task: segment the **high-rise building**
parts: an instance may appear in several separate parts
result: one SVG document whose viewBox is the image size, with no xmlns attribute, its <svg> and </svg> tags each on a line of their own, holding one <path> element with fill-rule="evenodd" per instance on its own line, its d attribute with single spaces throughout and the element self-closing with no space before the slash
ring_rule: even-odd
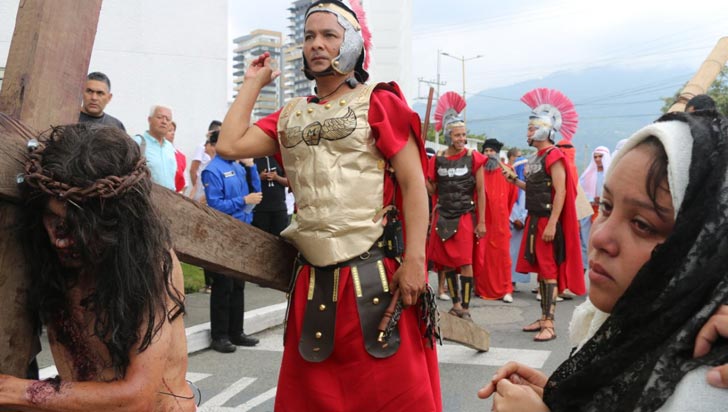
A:
<svg viewBox="0 0 728 412">
<path fill-rule="evenodd" d="M 282 34 L 276 31 L 264 30 L 254 30 L 250 34 L 234 39 L 235 46 L 233 61 L 233 70 L 234 94 L 236 95 L 244 80 L 244 74 L 250 62 L 265 52 L 270 53 L 274 67 L 282 67 Z M 260 93 L 253 110 L 253 116 L 256 120 L 273 113 L 283 105 L 283 96 L 280 77 L 273 82 L 265 86 Z"/>
<path fill-rule="evenodd" d="M 315 84 L 306 78 L 302 70 L 304 66 L 302 52 L 304 39 L 305 19 L 305 12 L 315 0 L 292 0 L 289 9 L 289 32 L 286 43 L 281 46 L 280 36 L 277 41 L 270 38 L 270 33 L 280 33 L 263 30 L 256 30 L 249 35 L 235 39 L 236 46 L 233 66 L 234 70 L 235 91 L 239 89 L 249 56 L 256 56 L 267 50 L 279 62 L 282 74 L 276 84 L 267 86 L 264 90 L 265 100 L 262 93 L 256 105 L 255 116 L 259 117 L 266 113 L 271 113 L 294 97 L 311 95 Z M 360 0 L 367 14 L 373 34 L 372 66 L 368 69 L 372 76 L 369 82 L 382 81 L 397 81 L 407 95 L 413 95 L 411 76 L 411 46 L 412 0 Z M 278 91 L 280 101 L 275 109 L 272 105 L 274 89 Z"/>
<path fill-rule="evenodd" d="M 282 69 L 284 101 L 287 101 L 294 97 L 301 96 L 305 96 L 313 94 L 313 88 L 314 84 L 306 78 L 302 70 L 304 66 L 302 53 L 305 16 L 306 9 L 316 0 L 294 0 L 288 9 L 290 12 L 288 29 L 290 29 L 289 38 L 284 47 L 283 56 L 283 71 Z"/>
</svg>

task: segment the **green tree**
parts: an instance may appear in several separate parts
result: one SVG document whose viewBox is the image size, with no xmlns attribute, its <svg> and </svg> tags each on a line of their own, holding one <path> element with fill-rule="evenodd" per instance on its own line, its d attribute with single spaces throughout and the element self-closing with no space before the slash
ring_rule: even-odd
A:
<svg viewBox="0 0 728 412">
<path fill-rule="evenodd" d="M 721 70 L 721 71 L 711 86 L 708 90 L 707 94 L 715 100 L 718 111 L 725 115 L 728 115 L 728 65 Z M 665 114 L 669 109 L 677 100 L 682 90 L 687 84 L 687 81 L 672 97 L 662 98 L 664 104 L 661 110 Z"/>
</svg>

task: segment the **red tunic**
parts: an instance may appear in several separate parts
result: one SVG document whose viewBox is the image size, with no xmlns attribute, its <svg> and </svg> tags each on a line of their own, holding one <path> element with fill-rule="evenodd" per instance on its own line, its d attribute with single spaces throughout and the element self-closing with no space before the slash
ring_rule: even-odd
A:
<svg viewBox="0 0 728 412">
<path fill-rule="evenodd" d="M 463 214 L 460 218 L 457 232 L 443 243 L 435 228 L 439 214 L 437 208 L 432 212 L 433 217 L 428 244 L 428 258 L 437 265 L 441 267 L 459 268 L 459 267 L 472 264 L 473 254 L 475 218 L 477 219 L 477 208 L 471 213 Z M 472 168 L 471 173 L 476 177 L 487 158 L 478 152 L 472 151 Z M 436 164 L 436 155 L 429 159 L 426 179 L 437 183 Z M 455 155 L 446 157 L 449 160 L 458 160 L 467 154 L 468 148 Z M 477 185 L 472 196 L 474 200 L 477 195 Z M 433 196 L 433 204 L 437 203 L 437 196 Z"/>
<path fill-rule="evenodd" d="M 349 267 L 341 269 L 333 354 L 321 363 L 310 363 L 300 356 L 298 349 L 307 298 L 310 268 L 304 267 L 298 277 L 291 297 L 275 406 L 275 410 L 281 412 L 328 411 L 398 411 L 403 410 L 442 411 L 440 383 L 436 351 L 425 346 L 415 308 L 404 309 L 399 324 L 401 342 L 398 351 L 390 358 L 376 359 L 365 351 Z M 384 90 L 390 86 L 379 86 L 372 94 L 368 119 L 376 145 L 385 158 L 390 159 L 404 147 L 411 131 L 418 137 L 417 142 L 421 145 L 419 116 L 408 107 L 395 84 L 392 92 Z M 277 125 L 280 110 L 256 123 L 271 138 L 277 139 Z M 391 179 L 384 178 L 384 203 L 391 202 L 393 191 Z M 397 264 L 394 260 L 385 259 L 385 268 L 390 282 Z M 424 148 L 420 147 L 422 165 L 425 161 Z"/>
<path fill-rule="evenodd" d="M 179 193 L 185 186 L 185 180 L 184 173 L 186 166 L 186 156 L 182 152 L 175 148 L 175 156 L 177 164 L 177 170 L 175 176 L 175 190 Z"/>
<path fill-rule="evenodd" d="M 512 265 L 510 254 L 510 242 L 511 234 L 509 221 L 510 213 L 517 191 L 517 187 L 509 183 L 503 175 L 500 168 L 489 171 L 483 168 L 486 197 L 486 233 L 484 238 L 477 240 L 474 248 L 473 267 L 476 294 L 480 297 L 486 299 L 499 299 L 513 291 L 511 275 Z"/>
<path fill-rule="evenodd" d="M 560 149 L 556 148 L 548 153 L 545 160 L 546 172 L 550 174 L 551 165 L 560 161 L 564 166 L 566 177 L 566 195 L 562 211 L 559 220 L 563 229 L 565 252 L 565 260 L 558 266 L 555 261 L 552 242 L 543 242 L 542 235 L 548 221 L 548 217 L 534 217 L 529 214 L 525 224 L 527 228 L 532 218 L 538 219 L 537 224 L 538 228 L 535 240 L 535 250 L 536 260 L 533 265 L 525 259 L 525 250 L 528 236 L 524 235 L 521 245 L 516 271 L 522 273 L 537 272 L 540 279 L 557 279 L 559 292 L 563 292 L 567 288 L 572 292 L 578 295 L 586 294 L 579 236 L 579 227 L 575 207 L 576 185 L 571 173 L 571 169 Z M 541 156 L 547 148 L 540 150 L 537 156 Z"/>
</svg>

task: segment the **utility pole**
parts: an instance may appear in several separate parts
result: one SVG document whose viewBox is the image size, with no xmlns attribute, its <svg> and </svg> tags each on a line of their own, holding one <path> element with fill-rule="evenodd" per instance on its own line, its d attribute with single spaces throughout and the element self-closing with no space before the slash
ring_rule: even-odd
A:
<svg viewBox="0 0 728 412">
<path fill-rule="evenodd" d="M 463 92 L 462 94 L 463 100 L 466 100 L 466 84 L 465 79 L 466 81 L 465 61 L 473 60 L 484 57 L 484 55 L 477 55 L 472 57 L 466 58 L 463 56 L 456 56 L 439 50 L 438 59 L 439 62 L 439 54 L 453 58 L 460 61 L 462 66 L 462 84 Z M 463 120 L 466 121 L 466 109 L 463 109 Z M 439 76 L 439 69 L 438 74 Z"/>
<path fill-rule="evenodd" d="M 440 85 L 446 85 L 446 82 L 441 82 L 433 80 L 425 80 L 425 79 L 421 77 L 419 78 L 418 79 L 418 95 L 417 99 L 428 99 L 428 96 L 423 96 L 419 94 L 421 84 L 423 83 L 429 85 L 427 86 L 431 86 L 436 85 L 438 89 Z M 434 100 L 437 101 L 437 99 Z"/>
</svg>

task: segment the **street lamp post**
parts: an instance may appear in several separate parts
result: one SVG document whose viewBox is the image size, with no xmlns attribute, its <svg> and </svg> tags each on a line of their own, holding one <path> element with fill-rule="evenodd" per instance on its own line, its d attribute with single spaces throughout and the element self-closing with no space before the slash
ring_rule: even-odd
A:
<svg viewBox="0 0 728 412">
<path fill-rule="evenodd" d="M 467 61 L 476 59 L 484 57 L 483 55 L 479 55 L 467 58 L 463 56 L 458 56 L 452 55 L 446 52 L 441 51 L 440 54 L 453 58 L 460 61 L 462 66 L 462 75 L 463 91 L 462 96 L 464 101 L 466 98 L 466 85 L 465 78 L 466 80 L 465 62 Z M 466 108 L 463 111 L 463 120 L 466 121 Z"/>
</svg>

